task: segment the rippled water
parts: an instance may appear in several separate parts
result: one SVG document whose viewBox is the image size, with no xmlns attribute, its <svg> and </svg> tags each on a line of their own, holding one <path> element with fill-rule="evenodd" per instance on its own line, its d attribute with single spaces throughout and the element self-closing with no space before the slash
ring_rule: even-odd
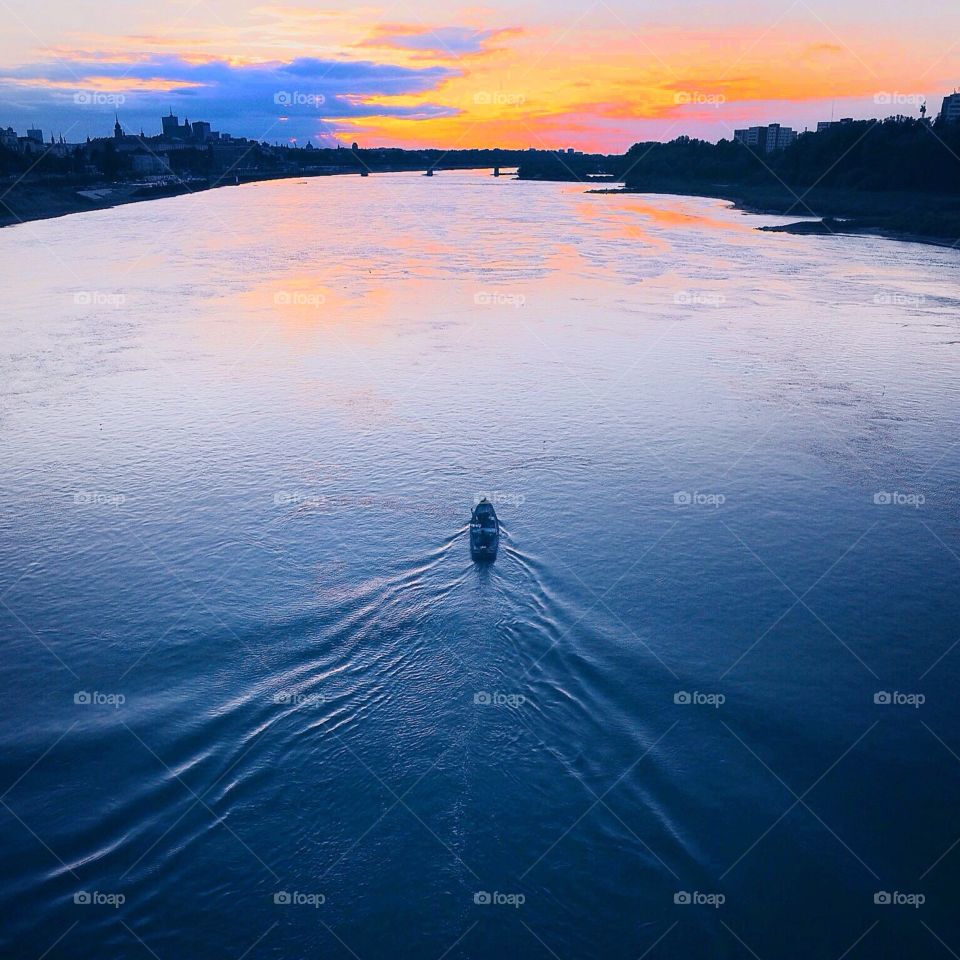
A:
<svg viewBox="0 0 960 960">
<path fill-rule="evenodd" d="M 742 215 L 718 200 L 585 194 L 582 187 L 450 173 L 261 183 L 2 230 L 0 528 L 2 955 L 13 957 L 693 957 L 941 957 L 960 950 L 958 627 L 958 253 L 868 238 L 809 238 L 755 232 L 779 219 Z M 471 505 L 484 492 L 495 499 L 505 532 L 496 564 L 472 564 L 466 526 Z M 879 892 L 926 897 L 922 905 L 874 903 Z"/>
</svg>

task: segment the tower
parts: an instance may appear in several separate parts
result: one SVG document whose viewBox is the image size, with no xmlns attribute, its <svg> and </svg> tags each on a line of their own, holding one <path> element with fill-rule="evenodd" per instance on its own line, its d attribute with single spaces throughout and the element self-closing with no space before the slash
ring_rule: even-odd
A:
<svg viewBox="0 0 960 960">
<path fill-rule="evenodd" d="M 169 139 L 177 138 L 180 130 L 178 117 L 172 114 L 172 108 L 169 115 L 162 117 L 162 128 L 163 136 Z"/>
<path fill-rule="evenodd" d="M 124 134 L 121 126 L 119 123 L 118 115 L 115 115 L 116 119 L 114 130 L 114 138 L 118 140 L 122 138 Z"/>
</svg>

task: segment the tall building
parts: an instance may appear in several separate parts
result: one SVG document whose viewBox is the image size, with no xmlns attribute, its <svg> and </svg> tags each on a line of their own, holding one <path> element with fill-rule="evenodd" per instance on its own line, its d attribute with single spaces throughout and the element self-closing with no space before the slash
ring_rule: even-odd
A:
<svg viewBox="0 0 960 960">
<path fill-rule="evenodd" d="M 734 131 L 734 140 L 750 147 L 758 149 L 768 154 L 782 150 L 791 145 L 797 138 L 797 132 L 791 128 L 782 126 L 776 122 L 765 126 L 758 126 Z"/>
<path fill-rule="evenodd" d="M 944 98 L 940 114 L 940 118 L 947 123 L 960 123 L 960 93 L 955 92 Z"/>
<path fill-rule="evenodd" d="M 170 139 L 180 140 L 189 138 L 191 133 L 189 121 L 185 121 L 184 125 L 180 126 L 178 116 L 172 115 L 172 109 L 169 115 L 162 117 L 162 134 L 165 138 Z"/>
</svg>

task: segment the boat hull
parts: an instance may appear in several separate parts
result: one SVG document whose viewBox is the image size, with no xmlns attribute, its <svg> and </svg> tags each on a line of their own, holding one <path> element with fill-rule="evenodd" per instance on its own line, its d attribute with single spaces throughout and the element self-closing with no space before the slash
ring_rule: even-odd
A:
<svg viewBox="0 0 960 960">
<path fill-rule="evenodd" d="M 470 538 L 471 554 L 474 560 L 484 560 L 491 561 L 496 558 L 499 545 L 499 528 L 491 532 L 475 525 L 471 525 Z"/>
</svg>

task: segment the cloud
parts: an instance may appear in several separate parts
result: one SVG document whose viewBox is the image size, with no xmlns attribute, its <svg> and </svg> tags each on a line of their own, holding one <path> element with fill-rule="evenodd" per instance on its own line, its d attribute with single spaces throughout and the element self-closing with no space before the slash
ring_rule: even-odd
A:
<svg viewBox="0 0 960 960">
<path fill-rule="evenodd" d="M 76 116 L 75 94 L 79 91 L 105 91 L 123 95 L 121 111 L 128 126 L 153 130 L 168 107 L 195 119 L 206 119 L 227 132 L 259 139 L 274 139 L 282 130 L 284 138 L 316 136 L 340 120 L 368 117 L 396 117 L 424 119 L 455 115 L 458 110 L 418 99 L 458 73 L 452 67 L 437 65 L 414 66 L 307 57 L 253 64 L 240 64 L 222 59 L 192 59 L 158 54 L 131 58 L 124 62 L 113 57 L 96 55 L 70 60 L 47 61 L 0 70 L 0 97 L 14 101 L 31 116 L 49 116 L 59 107 L 61 125 L 69 107 L 71 120 Z"/>
<path fill-rule="evenodd" d="M 436 59 L 457 59 L 464 56 L 472 56 L 487 52 L 490 41 L 509 36 L 519 35 L 522 31 L 518 28 L 480 29 L 459 26 L 431 27 L 397 24 L 381 24 L 373 34 L 355 45 L 359 48 L 391 49 L 409 51 Z"/>
</svg>

